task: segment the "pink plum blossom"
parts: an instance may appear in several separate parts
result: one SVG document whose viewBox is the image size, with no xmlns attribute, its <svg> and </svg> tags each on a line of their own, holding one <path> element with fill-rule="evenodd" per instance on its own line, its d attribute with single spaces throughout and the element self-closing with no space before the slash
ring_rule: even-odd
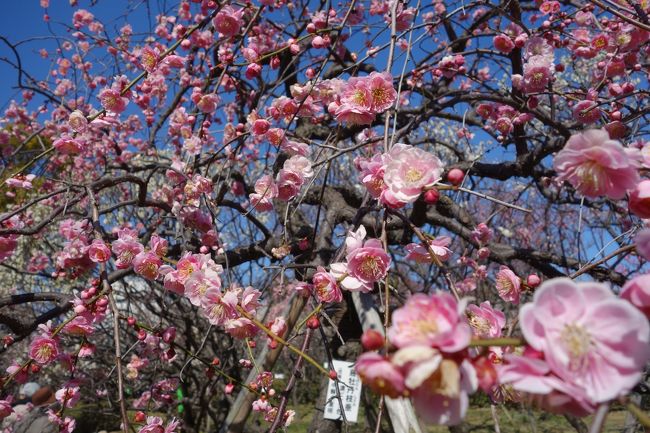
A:
<svg viewBox="0 0 650 433">
<path fill-rule="evenodd" d="M 392 324 L 387 333 L 390 342 L 399 348 L 415 345 L 424 345 L 437 348 L 444 352 L 457 352 L 463 350 L 469 345 L 471 337 L 471 329 L 463 317 L 464 303 L 458 303 L 450 293 L 438 292 L 432 295 L 415 294 L 408 299 L 405 305 L 394 312 L 392 318 Z"/>
<path fill-rule="evenodd" d="M 372 290 L 375 282 L 379 281 L 385 277 L 389 268 L 391 263 L 391 259 L 384 249 L 380 239 L 369 239 L 365 240 L 366 234 L 365 227 L 361 226 L 356 232 L 350 232 L 346 238 L 346 264 L 332 264 L 331 269 L 336 278 L 340 278 L 342 287 L 348 290 L 368 292 Z"/>
<path fill-rule="evenodd" d="M 629 207 L 630 211 L 641 218 L 647 219 L 650 218 L 650 180 L 643 180 L 637 184 L 630 194 L 629 199 Z"/>
<path fill-rule="evenodd" d="M 320 302 L 342 302 L 342 294 L 337 281 L 335 277 L 324 269 L 325 268 L 318 266 L 316 272 L 312 278 L 312 281 L 314 292 Z"/>
<path fill-rule="evenodd" d="M 625 193 L 635 187 L 639 179 L 638 170 L 640 163 L 638 152 L 623 147 L 620 142 L 610 139 L 606 130 L 596 130 L 592 129 L 571 136 L 564 147 L 556 156 L 554 160 L 554 167 L 558 174 L 558 181 L 567 181 L 582 194 L 591 198 L 603 196 L 613 199 L 620 199 L 624 197 Z"/>
<path fill-rule="evenodd" d="M 471 327 L 474 334 L 475 335 L 480 338 L 496 338 L 501 336 L 501 332 L 506 322 L 505 316 L 503 312 L 494 309 L 491 305 L 489 301 L 484 301 L 479 306 L 472 304 L 468 304 L 466 311 L 468 318 L 468 322 Z"/>
<path fill-rule="evenodd" d="M 521 307 L 519 315 L 523 336 L 532 348 L 542 353 L 551 372 L 561 380 L 576 388 L 593 404 L 599 404 L 626 394 L 636 385 L 641 378 L 643 369 L 650 358 L 650 326 L 645 316 L 628 302 L 617 297 L 604 284 L 588 282 L 578 283 L 566 278 L 555 278 L 544 282 L 535 292 L 533 301 Z"/>
<path fill-rule="evenodd" d="M 62 154 L 69 155 L 74 155 L 79 153 L 83 150 L 84 146 L 82 142 L 78 139 L 67 136 L 62 136 L 53 142 L 52 144 L 55 149 Z"/>
<path fill-rule="evenodd" d="M 90 246 L 89 245 L 88 253 L 90 260 L 96 263 L 103 263 L 108 261 L 111 256 L 111 252 L 108 246 L 100 239 L 94 239 Z"/>
<path fill-rule="evenodd" d="M 390 193 L 395 200 L 406 203 L 412 202 L 416 200 L 426 187 L 430 187 L 440 180 L 443 168 L 442 163 L 437 157 L 419 148 L 403 144 L 396 143 L 386 157 L 387 161 L 384 168 L 384 174 L 383 179 Z"/>
<path fill-rule="evenodd" d="M 243 23 L 242 18 L 243 14 L 243 10 L 238 8 L 236 9 L 229 5 L 225 5 L 221 9 L 212 21 L 216 31 L 220 33 L 225 37 L 230 37 L 236 35 L 240 30 Z"/>
<path fill-rule="evenodd" d="M 620 295 L 621 298 L 626 300 L 643 312 L 646 316 L 650 318 L 650 274 L 642 274 L 644 275 L 639 275 L 629 281 L 624 285 Z"/>
<path fill-rule="evenodd" d="M 110 88 L 106 88 L 99 93 L 99 97 L 102 107 L 109 112 L 117 114 L 121 113 L 125 110 L 128 103 L 129 99 L 121 95 L 120 91 Z"/>
<path fill-rule="evenodd" d="M 406 248 L 407 254 L 406 259 L 414 260 L 419 263 L 432 263 L 433 259 L 431 256 L 431 251 L 439 261 L 447 261 L 453 252 L 448 247 L 451 243 L 451 239 L 447 236 L 441 236 L 428 241 L 429 245 L 428 248 L 420 244 L 413 243 L 406 245 L 405 250 Z"/>
<path fill-rule="evenodd" d="M 521 281 L 513 271 L 506 266 L 501 266 L 496 276 L 496 286 L 498 294 L 504 301 L 511 302 L 515 304 L 519 303 L 521 291 Z"/>
<path fill-rule="evenodd" d="M 35 339 L 30 346 L 29 353 L 30 358 L 39 364 L 45 365 L 55 360 L 59 353 L 58 342 L 54 339 L 49 337 L 41 336 Z"/>
<path fill-rule="evenodd" d="M 375 352 L 367 352 L 360 355 L 355 364 L 355 370 L 365 384 L 371 388 L 374 392 L 394 398 L 401 397 L 405 392 L 404 378 L 400 370 L 385 357 Z"/>
</svg>

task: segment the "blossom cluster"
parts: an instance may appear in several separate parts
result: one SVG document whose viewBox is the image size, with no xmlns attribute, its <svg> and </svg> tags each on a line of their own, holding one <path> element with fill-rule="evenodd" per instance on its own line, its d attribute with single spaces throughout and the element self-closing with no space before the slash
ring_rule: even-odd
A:
<svg viewBox="0 0 650 433">
<path fill-rule="evenodd" d="M 395 143 L 388 152 L 368 158 L 356 158 L 355 163 L 360 172 L 359 181 L 365 186 L 372 197 L 378 199 L 383 204 L 392 208 L 400 208 L 415 201 L 423 192 L 432 187 L 442 178 L 443 165 L 439 158 L 428 152 L 416 147 L 399 143 Z"/>
</svg>

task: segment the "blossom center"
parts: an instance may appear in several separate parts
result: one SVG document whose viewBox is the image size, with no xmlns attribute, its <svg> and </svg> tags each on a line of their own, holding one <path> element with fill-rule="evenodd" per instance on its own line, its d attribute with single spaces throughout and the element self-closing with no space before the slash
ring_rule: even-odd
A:
<svg viewBox="0 0 650 433">
<path fill-rule="evenodd" d="M 381 278 L 383 273 L 381 264 L 379 262 L 378 258 L 372 256 L 368 256 L 364 258 L 364 259 L 359 268 L 362 274 L 369 279 L 377 280 Z"/>
<path fill-rule="evenodd" d="M 581 326 L 574 323 L 565 325 L 561 333 L 560 337 L 571 358 L 570 363 L 570 367 L 573 369 L 580 369 L 586 361 L 585 356 L 591 351 L 592 341 L 590 334 Z"/>
<path fill-rule="evenodd" d="M 424 177 L 424 173 L 421 171 L 413 167 L 409 167 L 405 175 L 405 179 L 410 183 L 414 183 L 420 180 Z"/>
</svg>

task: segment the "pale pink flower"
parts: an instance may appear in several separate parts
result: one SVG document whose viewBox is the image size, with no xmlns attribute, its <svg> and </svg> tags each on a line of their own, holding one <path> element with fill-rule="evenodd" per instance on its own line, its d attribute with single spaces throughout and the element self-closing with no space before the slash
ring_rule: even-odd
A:
<svg viewBox="0 0 650 433">
<path fill-rule="evenodd" d="M 17 175 L 13 177 L 6 179 L 5 183 L 11 187 L 18 188 L 26 189 L 31 190 L 33 187 L 32 181 L 37 177 L 33 174 L 29 174 L 27 175 Z"/>
<path fill-rule="evenodd" d="M 496 288 L 500 297 L 505 301 L 514 303 L 518 305 L 521 292 L 521 281 L 513 271 L 506 266 L 502 265 L 499 270 L 495 278 Z"/>
<path fill-rule="evenodd" d="M 645 316 L 628 302 L 615 296 L 606 285 L 592 282 L 577 283 L 567 278 L 555 278 L 544 282 L 535 292 L 533 302 L 521 307 L 519 315 L 523 336 L 532 348 L 542 353 L 552 373 L 569 384 L 580 389 L 592 403 L 598 404 L 627 394 L 641 379 L 643 370 L 650 357 L 650 326 Z"/>
<path fill-rule="evenodd" d="M 219 103 L 219 97 L 213 93 L 209 93 L 211 94 L 202 95 L 197 103 L 197 107 L 204 113 L 211 113 L 215 112 L 217 108 L 217 104 Z"/>
<path fill-rule="evenodd" d="M 461 422 L 465 415 L 469 406 L 469 394 L 475 392 L 478 387 L 478 382 L 475 370 L 468 360 L 463 360 L 460 365 L 454 360 L 445 358 L 436 350 L 430 347 L 416 345 L 400 349 L 392 356 L 393 363 L 401 367 L 404 373 L 405 385 L 409 390 L 410 398 L 418 415 L 424 422 L 445 425 L 455 425 Z"/>
<path fill-rule="evenodd" d="M 54 360 L 59 355 L 58 343 L 54 338 L 40 336 L 42 337 L 38 337 L 30 344 L 29 357 L 39 364 L 48 364 Z"/>
<path fill-rule="evenodd" d="M 551 412 L 569 414 L 582 417 L 594 412 L 596 406 L 589 401 L 588 397 L 582 389 L 562 380 L 552 373 L 551 369 L 545 361 L 531 356 L 518 356 L 507 354 L 503 357 L 505 362 L 495 365 L 499 384 L 513 389 L 518 392 L 527 393 L 533 402 L 542 409 Z"/>
<path fill-rule="evenodd" d="M 392 324 L 387 333 L 390 342 L 399 348 L 415 345 L 424 345 L 437 348 L 444 352 L 457 352 L 464 349 L 469 345 L 471 337 L 471 329 L 463 317 L 464 303 L 458 303 L 450 293 L 438 292 L 432 295 L 415 294 L 408 299 L 405 305 L 394 312 L 392 318 Z"/>
<path fill-rule="evenodd" d="M 278 196 L 278 188 L 271 176 L 265 175 L 256 181 L 255 186 L 255 193 L 251 194 L 249 198 L 252 206 L 258 211 L 265 212 L 272 210 L 273 206 L 272 199 L 277 198 Z"/>
<path fill-rule="evenodd" d="M 359 179 L 366 187 L 371 196 L 377 199 L 381 197 L 382 193 L 386 188 L 383 177 L 384 177 L 384 162 L 381 155 L 374 155 L 371 159 L 359 158 L 355 159 L 355 163 L 360 171 Z"/>
<path fill-rule="evenodd" d="M 506 321 L 504 313 L 493 308 L 489 301 L 484 301 L 479 306 L 472 304 L 468 305 L 466 312 L 469 324 L 470 325 L 475 336 L 482 338 L 496 338 L 501 336 L 502 329 L 505 325 Z"/>
<path fill-rule="evenodd" d="M 64 135 L 53 142 L 53 146 L 56 150 L 62 154 L 71 155 L 77 154 L 81 152 L 84 148 L 84 144 L 79 139 L 73 138 L 69 136 Z"/>
<path fill-rule="evenodd" d="M 588 197 L 593 198 L 603 195 L 612 199 L 620 199 L 624 197 L 625 193 L 635 187 L 639 179 L 638 170 L 640 163 L 638 152 L 623 147 L 619 141 L 609 139 L 609 135 L 606 130 L 591 130 L 572 135 L 564 147 L 556 156 L 554 160 L 554 168 L 557 172 L 559 181 L 567 181 L 582 194 Z"/>
<path fill-rule="evenodd" d="M 85 132 L 88 128 L 88 121 L 87 119 L 80 110 L 75 110 L 69 115 L 68 119 L 68 123 L 71 128 L 76 132 L 81 133 Z"/>
<path fill-rule="evenodd" d="M 277 197 L 281 200 L 287 201 L 298 195 L 305 179 L 298 173 L 291 170 L 281 169 L 278 173 L 276 180 L 276 182 L 278 193 Z"/>
<path fill-rule="evenodd" d="M 209 278 L 204 271 L 199 270 L 192 273 L 190 277 L 185 282 L 185 295 L 193 305 L 201 306 L 206 296 L 213 291 L 220 294 L 221 282 L 218 277 Z"/>
<path fill-rule="evenodd" d="M 346 239 L 346 253 L 347 262 L 344 270 L 337 264 L 333 264 L 331 267 L 333 274 L 338 278 L 342 278 L 340 283 L 342 287 L 348 290 L 369 292 L 373 289 L 374 283 L 383 279 L 386 275 L 391 263 L 391 259 L 384 249 L 380 239 L 369 239 L 364 241 L 366 233 L 364 226 L 360 226 L 357 232 L 351 232 Z"/>
<path fill-rule="evenodd" d="M 314 173 L 312 167 L 311 161 L 305 157 L 299 155 L 295 155 L 286 160 L 283 166 L 284 170 L 289 170 L 299 174 L 303 179 L 307 179 L 313 177 Z"/>
<path fill-rule="evenodd" d="M 419 148 L 399 143 L 395 143 L 387 157 L 387 162 L 384 169 L 384 175 L 383 179 L 387 187 L 395 198 L 400 201 L 407 203 L 415 201 L 423 191 L 424 188 L 432 186 L 440 180 L 442 172 L 442 162 L 435 156 Z"/>
<path fill-rule="evenodd" d="M 383 356 L 375 352 L 366 352 L 359 356 L 355 364 L 355 370 L 360 377 L 364 384 L 370 387 L 375 392 L 382 395 L 386 395 L 392 398 L 398 398 L 404 395 L 405 388 L 403 375 L 396 366 Z"/>
<path fill-rule="evenodd" d="M 405 246 L 407 253 L 406 259 L 414 260 L 419 263 L 432 263 L 433 259 L 430 252 L 432 252 L 439 261 L 447 261 L 453 252 L 448 247 L 451 243 L 451 239 L 447 236 L 442 236 L 429 240 L 429 248 L 428 248 L 421 244 L 412 243 Z"/>
<path fill-rule="evenodd" d="M 70 408 L 74 407 L 81 397 L 80 390 L 78 386 L 67 386 L 56 391 L 55 396 L 56 400 L 60 403 L 65 407 Z"/>
<path fill-rule="evenodd" d="M 552 73 L 551 68 L 552 64 L 545 56 L 532 56 L 524 66 L 523 80 L 521 84 L 522 90 L 526 93 L 533 93 L 545 91 L 552 78 Z"/>
<path fill-rule="evenodd" d="M 90 260 L 96 263 L 103 263 L 108 261 L 111 257 L 111 252 L 108 246 L 100 239 L 94 239 L 90 246 L 89 245 L 88 253 Z"/>
<path fill-rule="evenodd" d="M 316 272 L 312 278 L 312 281 L 314 292 L 320 302 L 342 302 L 342 294 L 335 277 L 324 269 L 325 268 L 318 266 Z"/>
<path fill-rule="evenodd" d="M 149 244 L 151 251 L 160 257 L 166 256 L 168 248 L 168 241 L 160 236 L 153 234 L 150 240 Z"/>
<path fill-rule="evenodd" d="M 620 294 L 620 297 L 627 300 L 644 313 L 648 317 L 650 318 L 650 273 L 637 276 L 625 284 Z"/>
</svg>

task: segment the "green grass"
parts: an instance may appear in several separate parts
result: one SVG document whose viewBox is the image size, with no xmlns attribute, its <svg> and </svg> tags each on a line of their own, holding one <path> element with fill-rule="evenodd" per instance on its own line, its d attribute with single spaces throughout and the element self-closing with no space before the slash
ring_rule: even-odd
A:
<svg viewBox="0 0 650 433">
<path fill-rule="evenodd" d="M 529 415 L 523 410 L 514 408 L 506 409 L 499 406 L 497 413 L 502 433 L 560 433 L 575 432 L 574 428 L 561 416 L 534 411 Z M 475 433 L 494 433 L 494 422 L 491 415 L 490 408 L 470 408 L 465 421 L 468 426 L 467 432 Z M 305 433 L 311 423 L 314 409 L 309 406 L 300 406 L 295 408 L 297 414 L 293 424 L 287 429 L 287 433 Z M 610 411 L 603 433 L 622 432 L 627 411 Z M 374 432 L 374 426 L 365 426 L 365 416 L 360 412 L 358 422 L 350 425 L 349 433 L 357 433 Z M 442 426 L 428 426 L 427 433 L 447 433 L 449 428 Z M 591 418 L 587 417 L 583 421 L 589 426 Z"/>
</svg>

